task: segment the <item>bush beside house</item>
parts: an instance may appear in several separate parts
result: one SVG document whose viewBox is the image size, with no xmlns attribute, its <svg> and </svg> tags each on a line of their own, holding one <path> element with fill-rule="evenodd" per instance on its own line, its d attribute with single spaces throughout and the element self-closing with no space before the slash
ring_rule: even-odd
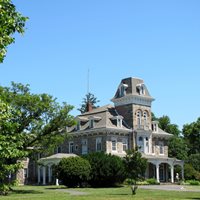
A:
<svg viewBox="0 0 200 200">
<path fill-rule="evenodd" d="M 63 158 L 60 162 L 56 168 L 57 177 L 63 182 L 61 183 L 69 187 L 75 187 L 79 186 L 82 187 L 85 182 L 88 181 L 91 170 L 91 168 L 90 163 L 86 160 L 80 157 L 71 157 L 67 158 Z"/>
</svg>

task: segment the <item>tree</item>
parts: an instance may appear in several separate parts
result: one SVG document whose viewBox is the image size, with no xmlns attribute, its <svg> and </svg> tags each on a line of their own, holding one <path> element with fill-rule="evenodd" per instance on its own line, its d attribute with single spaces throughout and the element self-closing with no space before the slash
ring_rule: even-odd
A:
<svg viewBox="0 0 200 200">
<path fill-rule="evenodd" d="M 91 177 L 89 181 L 90 185 L 94 187 L 107 187 L 114 186 L 117 184 L 122 183 L 125 179 L 125 174 L 123 162 L 121 158 L 117 156 L 109 154 L 105 154 L 104 152 L 94 152 L 96 153 L 91 153 L 87 155 L 84 156 L 84 158 L 88 160 L 91 166 L 91 172 L 90 177 Z"/>
<path fill-rule="evenodd" d="M 164 115 L 165 116 L 163 116 L 159 118 L 158 119 L 159 123 L 159 127 L 163 130 L 174 135 L 179 136 L 180 134 L 180 130 L 179 130 L 177 125 L 175 124 L 171 124 L 170 118 L 169 117 Z"/>
<path fill-rule="evenodd" d="M 58 178 L 62 181 L 63 184 L 69 187 L 73 187 L 82 186 L 83 184 L 84 183 L 88 181 L 91 169 L 90 163 L 86 160 L 80 157 L 70 157 L 68 158 L 63 158 L 60 162 L 56 168 L 56 173 L 58 174 Z"/>
<path fill-rule="evenodd" d="M 48 148 L 52 149 L 59 143 L 65 139 L 66 133 L 66 126 L 70 126 L 75 124 L 74 119 L 69 113 L 73 107 L 64 103 L 61 105 L 51 96 L 47 94 L 32 94 L 28 85 L 12 83 L 11 87 L 0 87 L 0 97 L 1 101 L 5 103 L 9 107 L 8 112 L 4 112 L 2 116 L 1 108 L 0 133 L 1 141 L 0 139 L 1 162 L 8 165 L 8 171 L 0 169 L 1 172 L 4 177 L 8 175 L 7 172 L 13 172 L 19 167 L 20 163 L 17 162 L 22 158 L 27 155 L 27 152 L 31 153 L 30 147 L 33 147 L 33 151 L 40 151 L 44 152 L 49 150 Z M 12 169 L 12 166 L 16 166 L 15 170 Z M 4 110 L 7 109 L 4 105 Z"/>
<path fill-rule="evenodd" d="M 137 187 L 136 186 L 136 181 L 137 181 L 144 176 L 145 171 L 147 166 L 147 159 L 142 157 L 142 154 L 138 151 L 137 147 L 136 149 L 127 150 L 126 155 L 124 159 L 124 163 L 126 175 L 127 178 L 131 180 L 131 181 L 135 186 L 131 188 L 134 195 L 136 192 Z"/>
<path fill-rule="evenodd" d="M 20 116 L 21 114 L 22 113 L 16 111 L 7 105 L 7 104 L 0 100 L 0 194 L 7 194 L 7 190 L 8 191 L 10 186 L 14 183 L 11 179 L 11 173 L 15 173 L 21 167 L 21 163 L 16 161 L 23 157 L 27 156 L 27 151 L 23 151 L 23 145 L 25 140 L 25 136 L 21 133 L 17 132 L 17 130 L 19 126 L 18 122 L 12 120 L 16 116 Z"/>
<path fill-rule="evenodd" d="M 93 96 L 95 95 L 93 94 L 89 92 L 90 93 L 87 93 L 85 97 L 83 99 L 81 106 L 81 108 L 77 109 L 82 113 L 87 112 L 88 110 L 88 106 L 90 106 L 90 104 L 93 109 L 99 107 L 96 105 L 99 101 L 100 102 L 97 98 L 98 97 Z"/>
<path fill-rule="evenodd" d="M 191 154 L 188 159 L 188 163 L 190 163 L 193 167 L 193 168 L 199 172 L 200 174 L 200 153 L 196 154 Z"/>
<path fill-rule="evenodd" d="M 19 32 L 17 33 L 23 34 L 24 32 L 25 23 L 28 18 L 23 16 L 18 12 L 17 11 L 15 6 L 12 2 L 11 0 L 0 0 L 0 63 L 2 63 L 7 52 L 7 46 L 15 42 L 14 33 Z"/>
<path fill-rule="evenodd" d="M 185 142 L 184 138 L 176 136 L 174 136 L 170 138 L 168 142 L 168 149 L 169 157 L 174 157 L 181 160 L 187 160 L 188 154 L 188 148 Z"/>
<path fill-rule="evenodd" d="M 60 143 L 63 139 L 65 135 L 66 126 L 70 126 L 75 124 L 74 119 L 69 113 L 74 107 L 64 103 L 61 105 L 50 95 L 44 93 L 42 94 L 32 94 L 30 91 L 29 85 L 24 85 L 20 83 L 16 83 L 12 82 L 10 87 L 0 87 L 0 97 L 3 101 L 7 103 L 18 112 L 19 112 L 21 116 L 17 115 L 13 118 L 13 122 L 18 122 L 18 127 L 15 134 L 20 133 L 25 134 L 27 138 L 23 145 L 24 149 L 32 146 L 41 148 L 46 147 L 50 147 L 54 148 L 57 144 L 55 142 Z"/>
<path fill-rule="evenodd" d="M 200 153 L 200 144 L 199 146 L 200 142 L 200 118 L 198 118 L 197 121 L 190 124 L 185 124 L 183 127 L 183 131 L 182 131 L 187 144 L 188 144 L 189 150 L 189 154 L 193 154 Z"/>
</svg>

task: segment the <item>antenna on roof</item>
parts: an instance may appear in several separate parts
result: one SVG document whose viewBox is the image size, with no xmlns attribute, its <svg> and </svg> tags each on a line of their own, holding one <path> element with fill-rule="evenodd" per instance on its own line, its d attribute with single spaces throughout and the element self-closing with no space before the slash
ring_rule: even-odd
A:
<svg viewBox="0 0 200 200">
<path fill-rule="evenodd" d="M 88 67 L 87 80 L 87 95 L 89 92 L 89 75 L 90 71 Z"/>
</svg>

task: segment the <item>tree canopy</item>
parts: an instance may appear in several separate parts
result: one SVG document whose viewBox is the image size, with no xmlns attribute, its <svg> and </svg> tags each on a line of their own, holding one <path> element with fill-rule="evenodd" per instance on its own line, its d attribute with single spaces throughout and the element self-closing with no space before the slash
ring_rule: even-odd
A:
<svg viewBox="0 0 200 200">
<path fill-rule="evenodd" d="M 1 100 L 0 101 L 0 193 L 5 194 L 6 194 L 7 190 L 11 183 L 10 180 L 10 174 L 16 172 L 21 166 L 20 162 L 16 162 L 18 160 L 26 156 L 27 156 L 27 152 L 23 150 L 23 145 L 25 141 L 25 136 L 21 133 L 17 132 L 19 125 L 17 121 L 13 120 L 16 115 L 20 117 L 20 112 L 18 112 L 10 107 L 5 103 Z"/>
<path fill-rule="evenodd" d="M 198 118 L 196 122 L 193 122 L 189 124 L 185 124 L 183 127 L 183 134 L 186 141 L 188 145 L 189 149 L 189 154 L 193 154 L 200 153 L 200 118 Z"/>
<path fill-rule="evenodd" d="M 74 119 L 69 113 L 73 107 L 65 103 L 61 105 L 51 95 L 45 94 L 32 94 L 30 91 L 29 85 L 24 85 L 20 83 L 16 83 L 12 82 L 11 87 L 4 87 L 0 86 L 0 98 L 1 102 L 0 106 L 0 118 L 1 116 L 0 125 L 0 157 L 1 155 L 0 163 L 9 164 L 4 171 L 0 165 L 2 176 L 6 176 L 8 171 L 10 172 L 16 171 L 19 166 L 17 161 L 27 155 L 27 153 L 31 151 L 30 149 L 44 152 L 54 148 L 57 145 L 62 142 L 67 135 L 65 129 L 66 131 L 66 126 L 70 126 L 75 124 Z M 4 180 L 0 176 L 0 181 Z M 12 169 L 12 165 L 17 167 L 13 168 Z"/>
<path fill-rule="evenodd" d="M 0 63 L 2 63 L 6 55 L 7 51 L 7 46 L 15 42 L 14 33 L 18 33 L 23 34 L 25 29 L 25 23 L 28 18 L 23 16 L 17 11 L 15 6 L 12 2 L 11 0 L 0 0 Z"/>
<path fill-rule="evenodd" d="M 101 102 L 97 99 L 98 98 L 93 95 L 95 94 L 93 94 L 89 92 L 89 93 L 86 94 L 82 101 L 81 107 L 78 109 L 81 113 L 87 112 L 88 110 L 88 104 L 89 104 L 93 107 L 91 108 L 96 108 L 99 106 L 95 104 L 99 103 L 97 102 Z"/>
</svg>

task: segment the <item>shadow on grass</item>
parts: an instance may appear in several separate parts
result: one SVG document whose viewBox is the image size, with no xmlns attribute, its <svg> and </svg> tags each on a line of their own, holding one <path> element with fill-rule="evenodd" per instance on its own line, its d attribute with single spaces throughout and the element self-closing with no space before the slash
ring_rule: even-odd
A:
<svg viewBox="0 0 200 200">
<path fill-rule="evenodd" d="M 12 192 L 16 194 L 42 194 L 43 192 L 36 190 L 13 190 Z"/>
</svg>

